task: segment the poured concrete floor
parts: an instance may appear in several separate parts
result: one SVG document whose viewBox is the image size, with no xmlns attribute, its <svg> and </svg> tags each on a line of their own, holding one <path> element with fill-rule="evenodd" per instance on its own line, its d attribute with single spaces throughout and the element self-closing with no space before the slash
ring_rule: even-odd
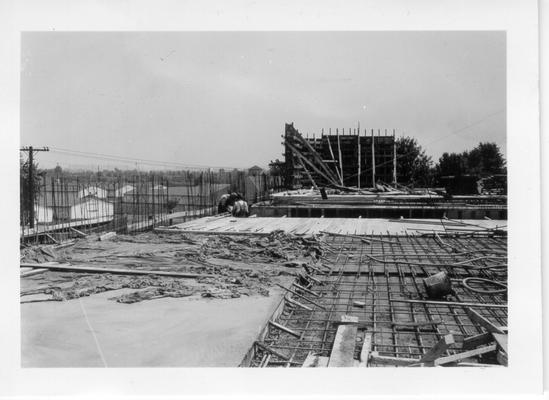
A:
<svg viewBox="0 0 549 400">
<path fill-rule="evenodd" d="M 46 302 L 21 304 L 22 367 L 236 367 L 252 344 L 281 299 L 283 293 L 273 288 L 269 297 L 256 296 L 226 299 L 165 298 L 131 304 L 120 304 L 107 299 L 121 291 L 112 291 L 62 302 Z"/>
</svg>

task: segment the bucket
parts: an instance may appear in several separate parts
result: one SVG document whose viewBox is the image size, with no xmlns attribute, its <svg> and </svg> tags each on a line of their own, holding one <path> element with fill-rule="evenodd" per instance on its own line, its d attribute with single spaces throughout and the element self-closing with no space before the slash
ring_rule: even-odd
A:
<svg viewBox="0 0 549 400">
<path fill-rule="evenodd" d="M 450 294 L 453 294 L 453 292 L 450 279 L 448 275 L 444 270 L 440 272 L 435 274 L 428 277 L 423 280 L 427 294 L 429 298 L 438 299 L 442 298 Z"/>
</svg>

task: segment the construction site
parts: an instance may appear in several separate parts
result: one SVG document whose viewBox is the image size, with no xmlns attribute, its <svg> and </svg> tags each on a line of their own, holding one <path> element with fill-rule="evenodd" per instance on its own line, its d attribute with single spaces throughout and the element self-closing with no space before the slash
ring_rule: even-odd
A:
<svg viewBox="0 0 549 400">
<path fill-rule="evenodd" d="M 411 184 L 399 178 L 405 172 L 404 156 L 397 154 L 396 131 L 381 129 L 328 129 L 307 138 L 289 123 L 283 133 L 284 161 L 279 163 L 279 176 L 258 169 L 228 173 L 210 170 L 185 174 L 177 182 L 165 175 L 97 181 L 45 177 L 36 188 L 31 165 L 29 184 L 21 184 L 21 310 L 23 367 L 134 367 L 138 366 L 231 367 L 472 367 L 494 368 L 507 366 L 507 180 L 491 176 L 476 177 L 472 190 Z M 240 202 L 246 211 L 235 212 Z"/>
</svg>

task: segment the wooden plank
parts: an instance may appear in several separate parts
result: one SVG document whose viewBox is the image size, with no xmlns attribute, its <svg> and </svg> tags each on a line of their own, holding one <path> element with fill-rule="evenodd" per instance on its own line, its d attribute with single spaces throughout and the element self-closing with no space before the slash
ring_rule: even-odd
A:
<svg viewBox="0 0 549 400">
<path fill-rule="evenodd" d="M 268 323 L 274 327 L 287 333 L 298 338 L 302 337 L 300 336 L 302 335 L 297 332 L 293 331 L 293 330 L 275 322 L 271 320 L 269 320 Z"/>
<path fill-rule="evenodd" d="M 175 233 L 194 234 L 217 235 L 236 235 L 234 236 L 243 235 L 268 236 L 272 232 L 250 232 L 228 231 L 214 231 L 192 230 L 179 229 L 161 228 L 155 228 L 154 231 L 158 233 Z"/>
<path fill-rule="evenodd" d="M 475 348 L 481 345 L 486 345 L 495 340 L 491 332 L 486 332 L 484 333 L 464 338 L 462 346 L 462 350 L 470 350 Z"/>
<path fill-rule="evenodd" d="M 285 297 L 286 301 L 296 306 L 306 310 L 308 311 L 312 311 L 313 309 L 297 301 L 292 299 L 289 297 Z"/>
<path fill-rule="evenodd" d="M 45 234 L 46 238 L 47 237 L 56 244 L 59 244 L 59 241 L 52 237 L 50 234 L 46 233 Z"/>
<path fill-rule="evenodd" d="M 372 346 L 372 337 L 373 337 L 372 333 L 365 333 L 363 343 L 362 349 L 360 355 L 360 362 L 359 367 L 368 367 L 368 364 Z"/>
<path fill-rule="evenodd" d="M 508 353 L 508 336 L 509 335 L 505 334 L 494 333 L 492 334 L 498 345 L 505 353 Z"/>
<path fill-rule="evenodd" d="M 455 343 L 454 338 L 452 334 L 447 334 L 442 338 L 426 353 L 420 358 L 419 363 L 427 363 L 432 362 L 436 359 L 440 357 L 447 349 Z"/>
<path fill-rule="evenodd" d="M 70 227 L 69 229 L 77 234 L 81 237 L 86 237 L 89 235 L 73 227 Z"/>
<path fill-rule="evenodd" d="M 343 315 L 340 321 L 345 323 L 338 327 L 327 367 L 354 367 L 354 351 L 356 343 L 356 338 L 358 321 L 358 317 Z"/>
<path fill-rule="evenodd" d="M 466 313 L 473 323 L 480 325 L 489 332 L 501 334 L 505 334 L 505 332 L 500 328 L 481 315 L 476 311 L 471 308 L 466 308 Z"/>
<path fill-rule="evenodd" d="M 495 351 L 497 348 L 496 344 L 484 347 L 448 356 L 439 358 L 434 361 L 434 365 L 442 365 L 460 361 L 464 359 L 473 357 Z"/>
<path fill-rule="evenodd" d="M 495 364 L 474 363 L 472 362 L 459 362 L 455 365 L 458 367 L 479 367 L 484 368 L 501 367 L 501 365 Z"/>
<path fill-rule="evenodd" d="M 20 276 L 22 278 L 31 276 L 35 275 L 48 271 L 48 269 L 42 268 L 36 268 L 38 269 L 33 269 L 29 271 L 21 273 Z"/>
<path fill-rule="evenodd" d="M 299 297 L 312 304 L 324 310 L 325 310 L 325 307 L 309 299 L 303 295 L 300 294 L 277 283 L 275 283 L 275 285 L 292 294 Z"/>
<path fill-rule="evenodd" d="M 289 360 L 289 357 L 271 348 L 267 345 L 256 340 L 255 345 L 261 349 L 278 357 L 279 358 L 284 360 L 287 361 Z"/>
<path fill-rule="evenodd" d="M 107 240 L 111 238 L 116 236 L 116 232 L 108 232 L 104 234 L 100 236 L 99 235 L 99 240 L 102 241 Z"/>
<path fill-rule="evenodd" d="M 185 278 L 199 278 L 216 277 L 212 274 L 197 274 L 176 272 L 141 270 L 120 269 L 108 268 L 89 267 L 76 265 L 64 264 L 51 265 L 45 263 L 41 264 L 37 263 L 20 263 L 20 267 L 43 268 L 56 271 L 64 271 L 88 273 L 105 273 L 127 275 L 152 275 Z"/>
<path fill-rule="evenodd" d="M 320 295 L 302 286 L 295 282 L 293 282 L 293 286 L 294 286 L 298 289 L 303 291 L 314 296 L 318 298 L 321 297 Z"/>
<path fill-rule="evenodd" d="M 371 352 L 370 357 L 370 362 L 374 362 L 377 364 L 386 364 L 398 366 L 408 366 L 419 363 L 419 359 L 411 358 L 392 357 L 388 356 L 380 356 L 378 352 Z"/>
</svg>

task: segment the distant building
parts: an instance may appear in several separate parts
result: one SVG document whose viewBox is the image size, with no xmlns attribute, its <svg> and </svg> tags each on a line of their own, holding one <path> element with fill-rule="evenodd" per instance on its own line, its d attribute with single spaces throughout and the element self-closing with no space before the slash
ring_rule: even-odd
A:
<svg viewBox="0 0 549 400">
<path fill-rule="evenodd" d="M 248 169 L 248 174 L 254 176 L 256 176 L 261 174 L 264 172 L 263 168 L 260 167 L 256 165 L 254 165 L 254 166 Z"/>
<path fill-rule="evenodd" d="M 90 196 L 94 196 L 98 198 L 106 199 L 108 196 L 108 192 L 106 189 L 96 186 L 89 186 L 84 188 L 79 191 L 78 196 L 80 198 L 84 198 Z"/>
<path fill-rule="evenodd" d="M 114 217 L 114 208 L 113 203 L 99 197 L 90 195 L 82 198 L 77 196 L 62 196 L 57 197 L 52 192 L 48 192 L 47 195 L 41 195 L 35 207 L 35 217 L 37 223 L 58 223 L 82 220 L 99 219 L 109 219 Z"/>
<path fill-rule="evenodd" d="M 130 185 L 126 185 L 122 187 L 115 190 L 115 197 L 121 197 L 123 196 L 127 193 L 132 192 L 135 188 L 134 186 Z"/>
</svg>

